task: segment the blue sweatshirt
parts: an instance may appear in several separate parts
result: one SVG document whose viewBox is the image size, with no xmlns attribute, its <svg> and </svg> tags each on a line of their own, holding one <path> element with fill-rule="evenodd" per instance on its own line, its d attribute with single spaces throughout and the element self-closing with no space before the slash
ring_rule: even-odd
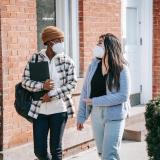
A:
<svg viewBox="0 0 160 160">
<path fill-rule="evenodd" d="M 89 116 L 91 112 L 92 107 L 101 107 L 106 107 L 106 111 L 104 115 L 105 115 L 106 120 L 118 120 L 125 119 L 128 114 L 129 114 L 130 104 L 129 98 L 130 94 L 131 83 L 129 70 L 127 66 L 124 66 L 124 67 L 120 74 L 120 88 L 118 91 L 114 89 L 113 88 L 111 92 L 110 90 L 106 88 L 106 95 L 92 98 L 92 106 L 86 106 L 85 102 L 83 102 L 83 99 L 88 98 L 90 97 L 91 87 L 91 81 L 94 74 L 100 61 L 101 60 L 95 59 L 92 60 L 92 62 L 89 67 L 86 75 L 81 93 L 78 112 L 77 118 L 77 122 L 82 123 L 84 123 L 87 119 Z"/>
</svg>

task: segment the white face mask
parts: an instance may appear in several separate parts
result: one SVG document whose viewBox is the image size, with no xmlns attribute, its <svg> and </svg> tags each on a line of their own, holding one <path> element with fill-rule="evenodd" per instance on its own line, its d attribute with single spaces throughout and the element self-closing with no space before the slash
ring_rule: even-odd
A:
<svg viewBox="0 0 160 160">
<path fill-rule="evenodd" d="M 96 46 L 93 50 L 93 56 L 99 58 L 103 58 L 103 57 L 105 53 L 105 52 L 104 48 L 100 46 Z"/>
<path fill-rule="evenodd" d="M 64 52 L 64 42 L 60 42 L 62 43 L 57 43 L 52 46 L 52 50 L 56 53 L 59 54 L 63 52 Z"/>
</svg>

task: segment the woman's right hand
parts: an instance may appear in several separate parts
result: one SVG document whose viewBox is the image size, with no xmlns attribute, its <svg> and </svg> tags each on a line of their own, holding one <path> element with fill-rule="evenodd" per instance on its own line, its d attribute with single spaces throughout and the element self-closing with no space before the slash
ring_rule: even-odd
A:
<svg viewBox="0 0 160 160">
<path fill-rule="evenodd" d="M 81 131 L 84 127 L 82 123 L 77 123 L 77 130 Z"/>
<path fill-rule="evenodd" d="M 43 87 L 43 89 L 46 90 L 50 91 L 50 90 L 54 89 L 54 84 L 53 80 L 48 79 L 44 82 Z"/>
</svg>

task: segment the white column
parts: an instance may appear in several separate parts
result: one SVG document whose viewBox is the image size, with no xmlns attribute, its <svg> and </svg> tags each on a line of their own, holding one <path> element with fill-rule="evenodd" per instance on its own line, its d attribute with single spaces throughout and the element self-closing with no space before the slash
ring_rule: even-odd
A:
<svg viewBox="0 0 160 160">
<path fill-rule="evenodd" d="M 153 37 L 152 39 L 153 33 L 153 0 L 145 0 L 145 2 L 143 1 L 143 21 L 143 25 L 142 23 L 143 30 L 142 34 L 143 40 L 142 57 L 142 82 L 143 86 L 142 90 L 141 101 L 143 103 L 147 103 L 148 101 L 148 100 L 152 99 L 152 75 L 152 59 L 153 49 L 152 47 L 153 43 L 152 44 Z"/>
</svg>

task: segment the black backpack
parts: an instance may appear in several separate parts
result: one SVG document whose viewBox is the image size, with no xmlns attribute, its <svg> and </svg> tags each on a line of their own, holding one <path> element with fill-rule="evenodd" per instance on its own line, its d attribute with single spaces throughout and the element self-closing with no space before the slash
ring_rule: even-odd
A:
<svg viewBox="0 0 160 160">
<path fill-rule="evenodd" d="M 16 110 L 18 114 L 22 116 L 22 117 L 26 119 L 30 122 L 34 121 L 33 120 L 33 118 L 29 116 L 28 117 L 28 112 L 29 112 L 32 101 L 32 92 L 30 92 L 22 87 L 21 81 L 20 83 L 18 83 L 15 87 L 15 100 L 14 105 Z"/>
</svg>

